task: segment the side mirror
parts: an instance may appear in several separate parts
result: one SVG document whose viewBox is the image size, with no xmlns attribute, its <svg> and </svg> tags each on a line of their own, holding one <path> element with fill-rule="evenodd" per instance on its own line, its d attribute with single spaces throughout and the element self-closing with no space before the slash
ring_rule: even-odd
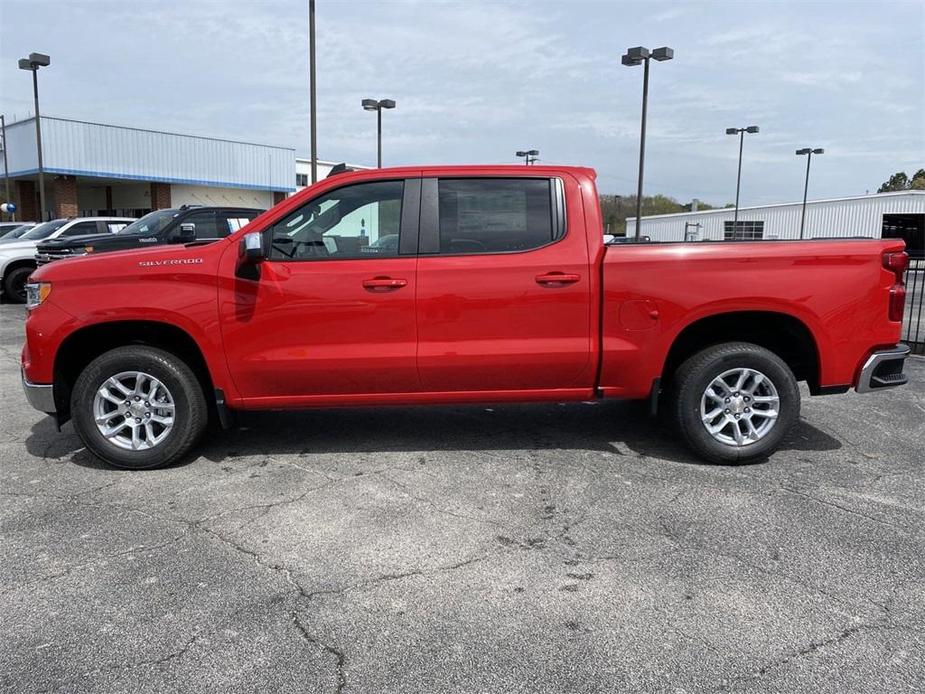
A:
<svg viewBox="0 0 925 694">
<path fill-rule="evenodd" d="M 196 227 L 195 223 L 181 223 L 179 230 L 175 236 L 176 243 L 188 243 L 196 240 Z"/>
<path fill-rule="evenodd" d="M 251 232 L 244 235 L 241 244 L 241 255 L 245 262 L 254 264 L 259 263 L 266 259 L 267 255 L 266 249 L 264 243 L 264 236 L 262 232 Z"/>
</svg>

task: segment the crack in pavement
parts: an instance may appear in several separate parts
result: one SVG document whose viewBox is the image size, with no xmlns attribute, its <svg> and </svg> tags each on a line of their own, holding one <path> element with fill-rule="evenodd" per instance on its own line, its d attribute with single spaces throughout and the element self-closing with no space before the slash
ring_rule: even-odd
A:
<svg viewBox="0 0 925 694">
<path fill-rule="evenodd" d="M 874 623 L 863 623 L 850 626 L 843 629 L 835 635 L 821 640 L 814 640 L 799 649 L 785 653 L 778 658 L 762 666 L 758 670 L 725 680 L 716 687 L 716 691 L 728 691 L 731 683 L 745 683 L 757 680 L 763 677 L 771 671 L 784 666 L 792 662 L 811 655 L 829 646 L 840 643 L 865 630 L 882 628 L 884 624 Z"/>
<path fill-rule="evenodd" d="M 341 694 L 346 686 L 347 681 L 346 674 L 346 657 L 344 653 L 336 648 L 322 641 L 316 636 L 310 633 L 300 620 L 296 611 L 291 613 L 292 620 L 304 639 L 308 642 L 322 649 L 335 657 L 336 665 L 337 685 L 335 690 L 337 694 Z"/>
<path fill-rule="evenodd" d="M 899 530 L 905 534 L 912 534 L 908 527 L 887 521 L 841 505 L 833 501 L 820 498 L 806 491 L 796 489 L 784 486 L 777 487 L 783 491 L 809 500 L 818 504 L 837 509 L 841 511 L 893 529 Z M 902 507 L 908 510 L 914 510 L 907 507 Z"/>
<path fill-rule="evenodd" d="M 252 604 L 246 604 L 235 610 L 219 622 L 212 624 L 211 628 L 195 634 L 178 648 L 158 657 L 139 660 L 123 664 L 115 664 L 93 669 L 79 675 L 73 676 L 58 684 L 52 691 L 57 692 L 68 686 L 76 679 L 109 672 L 125 671 L 147 666 L 160 666 L 181 658 L 188 653 L 193 646 L 217 632 L 233 621 L 241 614 L 250 609 L 254 609 L 258 605 Z M 279 602 L 280 593 L 274 593 L 261 603 L 269 606 Z"/>
</svg>

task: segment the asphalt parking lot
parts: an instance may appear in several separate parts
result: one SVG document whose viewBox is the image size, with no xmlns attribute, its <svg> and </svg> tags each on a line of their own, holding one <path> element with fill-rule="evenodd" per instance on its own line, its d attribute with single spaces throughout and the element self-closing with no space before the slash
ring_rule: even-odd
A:
<svg viewBox="0 0 925 694">
<path fill-rule="evenodd" d="M 359 410 L 248 415 L 238 430 L 210 435 L 198 460 L 165 470 L 129 474 L 106 467 L 83 450 L 69 425 L 59 434 L 50 420 L 28 408 L 19 385 L 22 308 L 0 305 L 0 689 L 11 692 L 528 692 L 705 691 L 922 692 L 925 682 L 925 359 L 910 361 L 911 385 L 886 393 L 806 399 L 801 424 L 779 453 L 765 463 L 733 468 L 700 464 L 636 404 L 610 404 Z"/>
</svg>

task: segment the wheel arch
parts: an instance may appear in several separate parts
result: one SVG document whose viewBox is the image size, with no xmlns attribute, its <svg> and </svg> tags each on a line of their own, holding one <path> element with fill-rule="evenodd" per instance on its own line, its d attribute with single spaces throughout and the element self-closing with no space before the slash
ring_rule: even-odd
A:
<svg viewBox="0 0 925 694">
<path fill-rule="evenodd" d="M 688 357 L 709 346 L 726 342 L 749 342 L 765 348 L 779 356 L 790 368 L 798 381 L 806 381 L 812 393 L 819 392 L 821 367 L 819 349 L 811 330 L 803 320 L 791 314 L 765 310 L 727 311 L 702 317 L 685 326 L 675 337 L 666 355 L 661 374 L 661 382 L 666 385 L 670 383 L 676 370 Z"/>
<path fill-rule="evenodd" d="M 199 345 L 189 332 L 173 324 L 152 320 L 120 320 L 92 324 L 75 331 L 62 341 L 55 354 L 54 365 L 54 394 L 59 424 L 69 420 L 71 392 L 78 376 L 91 361 L 106 352 L 121 346 L 140 345 L 158 348 L 173 354 L 184 361 L 193 371 L 211 408 L 215 403 L 213 379 L 203 352 Z"/>
</svg>

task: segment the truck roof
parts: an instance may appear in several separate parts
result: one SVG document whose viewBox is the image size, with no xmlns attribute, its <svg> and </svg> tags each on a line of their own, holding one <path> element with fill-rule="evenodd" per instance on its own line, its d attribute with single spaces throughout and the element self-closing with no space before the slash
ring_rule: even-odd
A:
<svg viewBox="0 0 925 694">
<path fill-rule="evenodd" d="M 498 175 L 502 174 L 511 175 L 547 175 L 566 172 L 596 178 L 596 173 L 594 169 L 587 167 L 566 165 L 534 164 L 528 167 L 523 164 L 478 164 L 450 165 L 414 165 L 376 169 L 368 169 L 351 171 L 340 174 L 337 178 L 342 181 L 348 177 L 360 177 L 374 173 L 390 173 L 403 176 L 418 175 L 444 175 L 456 173 L 470 175 Z"/>
</svg>

